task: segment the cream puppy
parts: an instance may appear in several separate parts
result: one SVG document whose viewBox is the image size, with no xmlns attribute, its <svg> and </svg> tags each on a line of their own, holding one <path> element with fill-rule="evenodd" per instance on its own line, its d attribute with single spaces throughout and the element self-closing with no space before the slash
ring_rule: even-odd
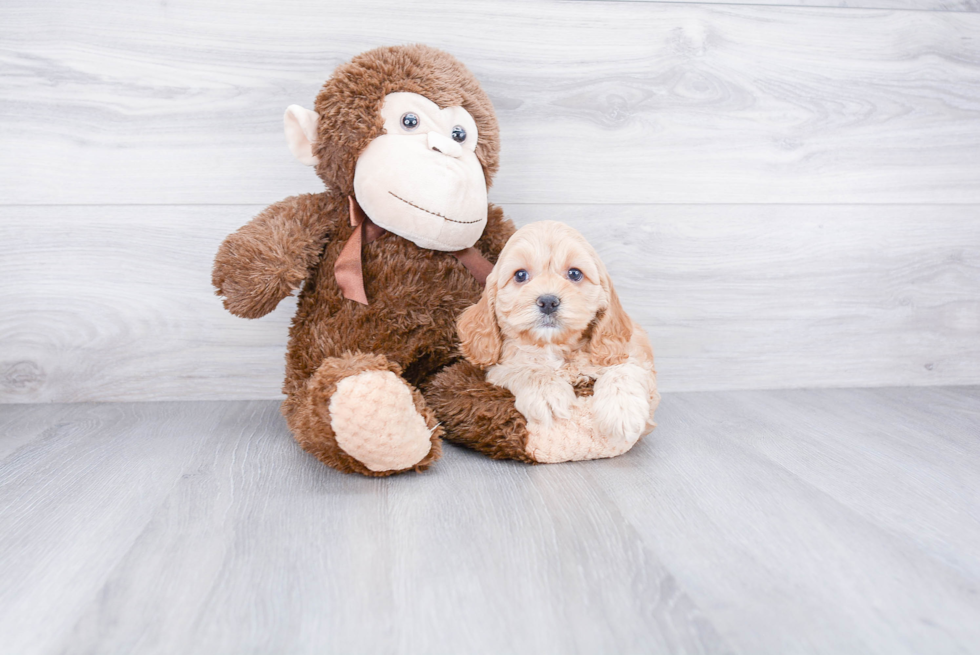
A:
<svg viewBox="0 0 980 655">
<path fill-rule="evenodd" d="M 487 369 L 487 381 L 512 391 L 516 408 L 528 421 L 529 449 L 537 448 L 539 461 L 561 461 L 611 456 L 628 450 L 640 436 L 654 427 L 653 415 L 658 403 L 653 353 L 645 332 L 624 312 L 605 267 L 592 246 L 575 229 L 552 220 L 525 225 L 512 236 L 498 258 L 479 303 L 464 312 L 458 322 L 462 351 L 469 361 Z M 594 382 L 593 395 L 577 397 L 575 387 L 585 387 Z"/>
</svg>

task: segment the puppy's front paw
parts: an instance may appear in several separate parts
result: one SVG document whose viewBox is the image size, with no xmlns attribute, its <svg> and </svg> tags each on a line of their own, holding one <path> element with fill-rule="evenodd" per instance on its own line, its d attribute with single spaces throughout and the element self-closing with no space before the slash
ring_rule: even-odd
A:
<svg viewBox="0 0 980 655">
<path fill-rule="evenodd" d="M 647 422 L 650 412 L 649 393 L 642 377 L 642 369 L 629 364 L 610 367 L 596 382 L 593 401 L 593 418 L 596 431 L 609 438 L 635 441 L 641 434 Z"/>
<path fill-rule="evenodd" d="M 566 419 L 571 417 L 571 407 L 575 400 L 574 388 L 565 380 L 556 377 L 544 380 L 515 394 L 515 407 L 529 421 L 547 424 L 551 423 L 552 418 Z"/>
<path fill-rule="evenodd" d="M 649 413 L 649 402 L 640 396 L 617 396 L 614 402 L 608 402 L 596 396 L 594 412 L 594 423 L 597 431 L 602 435 L 615 440 L 635 441 L 641 434 L 646 424 L 646 418 Z"/>
<path fill-rule="evenodd" d="M 556 378 L 549 382 L 545 389 L 544 394 L 552 416 L 561 419 L 567 419 L 571 417 L 571 408 L 576 399 L 574 387 L 566 381 L 560 378 Z"/>
</svg>

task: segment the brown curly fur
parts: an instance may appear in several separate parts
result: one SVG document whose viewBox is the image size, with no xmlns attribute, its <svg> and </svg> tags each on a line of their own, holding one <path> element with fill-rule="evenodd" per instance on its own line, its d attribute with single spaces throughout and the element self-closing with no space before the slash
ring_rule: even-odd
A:
<svg viewBox="0 0 980 655">
<path fill-rule="evenodd" d="M 338 67 L 317 96 L 314 109 L 319 116 L 318 141 L 312 153 L 320 160 L 316 171 L 326 185 L 345 197 L 353 193 L 353 180 L 356 161 L 367 145 L 383 131 L 383 121 L 380 112 L 384 97 L 392 92 L 413 92 L 424 96 L 441 107 L 462 106 L 475 120 L 479 136 L 476 153 L 483 167 L 488 186 L 498 169 L 499 147 L 499 130 L 492 104 L 474 76 L 457 60 L 447 53 L 424 45 L 379 48 L 362 54 Z"/>
<path fill-rule="evenodd" d="M 499 136 L 492 105 L 472 74 L 451 55 L 422 45 L 379 48 L 360 55 L 337 69 L 318 95 L 315 106 L 318 114 L 317 173 L 328 187 L 326 192 L 293 197 L 272 205 L 224 241 L 216 257 L 212 280 L 228 311 L 252 319 L 270 312 L 283 298 L 302 285 L 290 333 L 283 390 L 288 396 L 281 409 L 301 446 L 337 470 L 385 476 L 396 471 L 372 472 L 338 447 L 326 415 L 329 398 L 341 378 L 366 370 L 392 370 L 410 386 L 416 406 L 430 427 L 436 425 L 431 412 L 415 387 L 457 358 L 456 315 L 479 299 L 482 287 L 452 254 L 425 249 L 388 232 L 362 248 L 364 282 L 369 304 L 365 306 L 343 297 L 334 277 L 334 263 L 351 233 L 348 198 L 353 192 L 354 167 L 360 154 L 383 130 L 380 109 L 386 94 L 399 91 L 419 93 L 443 107 L 461 105 L 475 118 L 480 136 L 476 151 L 489 185 L 498 165 Z M 498 207 L 489 206 L 486 229 L 476 246 L 492 263 L 515 228 Z M 439 430 L 433 433 L 431 452 L 417 465 L 405 470 L 421 470 L 439 457 Z"/>
<path fill-rule="evenodd" d="M 446 440 L 471 448 L 495 459 L 512 459 L 530 463 L 536 462 L 525 451 L 527 441 L 526 418 L 514 407 L 514 395 L 508 390 L 485 381 L 486 371 L 467 361 L 461 361 L 443 370 L 426 385 L 425 394 L 427 401 L 441 419 Z"/>
</svg>

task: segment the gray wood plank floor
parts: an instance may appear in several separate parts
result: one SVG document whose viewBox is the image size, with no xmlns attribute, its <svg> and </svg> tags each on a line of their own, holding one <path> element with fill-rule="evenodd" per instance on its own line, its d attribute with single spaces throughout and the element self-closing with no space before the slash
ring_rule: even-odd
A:
<svg viewBox="0 0 980 655">
<path fill-rule="evenodd" d="M 442 652 L 744 652 L 969 653 L 980 639 L 980 386 L 911 389 L 755 391 L 665 394 L 658 429 L 625 457 L 604 461 L 533 467 L 489 460 L 452 446 L 430 473 L 378 480 L 342 475 L 321 466 L 294 446 L 273 401 L 0 406 L 0 650 L 11 653 Z"/>
</svg>

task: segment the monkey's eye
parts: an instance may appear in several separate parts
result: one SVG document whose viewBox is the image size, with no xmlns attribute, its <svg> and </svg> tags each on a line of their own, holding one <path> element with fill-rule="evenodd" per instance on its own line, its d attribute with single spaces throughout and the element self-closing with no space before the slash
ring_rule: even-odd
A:
<svg viewBox="0 0 980 655">
<path fill-rule="evenodd" d="M 465 141 L 467 135 L 465 130 L 462 126 L 456 125 L 452 130 L 451 135 L 454 141 L 461 143 Z"/>
<path fill-rule="evenodd" d="M 570 268 L 567 273 L 568 279 L 574 282 L 580 282 L 583 278 L 583 274 L 580 269 L 574 268 Z"/>
<path fill-rule="evenodd" d="M 413 130 L 417 128 L 420 122 L 419 117 L 413 113 L 409 112 L 402 115 L 400 122 L 404 129 L 409 130 Z"/>
<path fill-rule="evenodd" d="M 524 269 L 520 269 L 514 273 L 514 280 L 518 283 L 522 283 L 526 282 L 529 278 L 529 273 Z"/>
</svg>

